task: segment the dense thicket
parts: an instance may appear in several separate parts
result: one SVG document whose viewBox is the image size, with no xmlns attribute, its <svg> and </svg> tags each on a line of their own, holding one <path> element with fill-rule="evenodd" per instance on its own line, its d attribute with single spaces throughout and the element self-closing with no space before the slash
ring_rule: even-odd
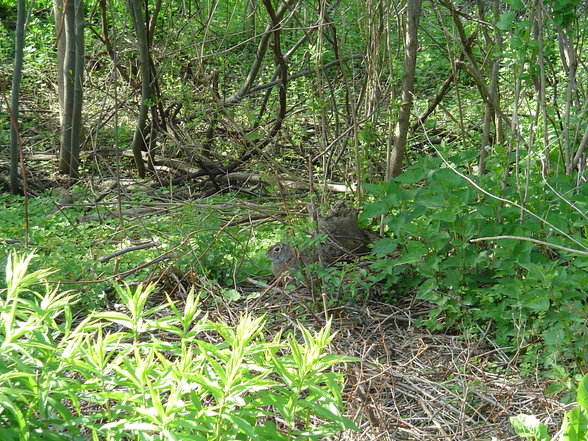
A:
<svg viewBox="0 0 588 441">
<path fill-rule="evenodd" d="M 373 247 L 374 260 L 362 287 L 378 286 L 388 301 L 412 291 L 435 307 L 423 323 L 434 329 L 463 326 L 473 332 L 491 332 L 500 345 L 511 346 L 513 354 L 524 354 L 530 366 L 571 366 L 586 370 L 588 258 L 588 204 L 586 146 L 588 138 L 586 39 L 588 12 L 581 0 L 443 1 L 403 2 L 383 0 L 297 1 L 129 1 L 104 0 L 85 4 L 84 17 L 86 41 L 81 179 L 107 180 L 124 172 L 150 177 L 150 188 L 193 186 L 201 197 L 220 193 L 248 181 L 277 182 L 278 196 L 289 198 L 287 187 L 306 188 L 306 195 L 328 206 L 334 199 L 332 182 L 347 184 L 350 199 L 364 208 L 363 222 L 384 235 Z M 51 4 L 37 1 L 31 8 L 27 28 L 19 134 L 24 154 L 58 153 L 58 104 L 55 38 L 66 30 L 54 25 Z M 2 77 L 9 77 L 12 60 L 16 1 L 1 10 Z M 43 170 L 48 177 L 58 171 L 53 163 Z M 7 130 L 10 119 L 4 117 L 0 123 Z"/>
</svg>

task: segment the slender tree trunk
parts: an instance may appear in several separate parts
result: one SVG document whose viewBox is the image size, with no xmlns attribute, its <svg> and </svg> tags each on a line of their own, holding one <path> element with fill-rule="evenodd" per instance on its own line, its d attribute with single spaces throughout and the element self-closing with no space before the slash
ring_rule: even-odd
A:
<svg viewBox="0 0 588 441">
<path fill-rule="evenodd" d="M 559 43 L 562 61 L 567 74 L 566 98 L 563 130 L 564 140 L 564 156 L 566 171 L 567 175 L 573 173 L 573 150 L 571 133 L 572 129 L 572 121 L 573 115 L 577 115 L 581 112 L 581 108 L 577 100 L 576 94 L 578 88 L 576 75 L 578 66 L 578 58 L 576 50 L 570 37 L 563 30 L 559 30 Z M 545 146 L 547 174 L 550 170 L 550 165 L 548 153 L 548 146 Z"/>
<path fill-rule="evenodd" d="M 541 1 L 537 1 L 533 7 L 534 12 L 533 17 L 534 26 L 533 27 L 533 33 L 538 44 L 537 51 L 537 63 L 539 67 L 538 96 L 538 102 L 542 119 L 543 140 L 545 156 L 545 166 L 544 173 L 550 174 L 551 163 L 550 159 L 549 150 L 548 117 L 546 103 L 546 81 L 545 62 L 544 49 L 543 28 L 545 23 L 543 11 L 543 5 Z"/>
<path fill-rule="evenodd" d="M 410 113 L 412 108 L 414 83 L 415 79 L 416 60 L 418 45 L 418 27 L 421 10 L 422 0 L 408 0 L 406 15 L 405 44 L 404 75 L 402 89 L 402 100 L 394 133 L 394 143 L 388 156 L 386 176 L 387 174 L 387 180 L 397 176 L 401 173 L 403 159 L 404 157 L 409 126 Z"/>
<path fill-rule="evenodd" d="M 18 137 L 19 106 L 24 48 L 25 14 L 25 4 L 24 0 L 18 0 L 17 9 L 17 19 L 15 41 L 15 51 L 12 83 L 11 98 L 11 109 L 10 154 L 10 185 L 11 193 L 16 194 L 21 193 L 18 177 L 19 157 L 19 151 L 20 145 Z"/>
<path fill-rule="evenodd" d="M 64 99 L 64 77 L 63 73 L 65 54 L 65 44 L 66 42 L 64 34 L 65 30 L 64 27 L 64 13 L 63 6 L 64 8 L 63 0 L 54 0 L 53 4 L 54 10 L 54 17 L 56 33 L 57 51 L 57 74 L 58 96 L 60 120 L 60 127 L 62 127 L 65 110 Z"/>
<path fill-rule="evenodd" d="M 147 147 L 145 141 L 145 130 L 149 107 L 152 103 L 151 80 L 151 72 L 149 62 L 149 51 L 147 29 L 142 8 L 141 0 L 128 0 L 128 7 L 133 19 L 137 40 L 137 46 L 139 57 L 142 87 L 142 92 L 139 117 L 137 123 L 133 139 L 133 144 L 132 149 L 139 176 L 143 179 L 146 175 L 146 170 L 142 155 L 142 150 Z"/>
<path fill-rule="evenodd" d="M 75 9 L 73 0 L 65 0 L 63 6 L 63 21 L 64 25 L 61 37 L 65 39 L 65 48 L 62 71 L 63 73 L 63 99 L 64 111 L 62 117 L 60 158 L 59 171 L 63 174 L 69 174 L 71 169 L 71 150 L 72 120 L 74 89 L 73 83 L 75 68 Z"/>
<path fill-rule="evenodd" d="M 243 0 L 243 30 L 247 38 L 251 38 L 255 36 L 256 20 L 256 4 L 257 4 L 255 0 Z"/>
<path fill-rule="evenodd" d="M 74 178 L 78 178 L 80 145 L 81 139 L 83 90 L 84 46 L 83 0 L 55 0 L 54 4 L 58 43 L 58 57 L 57 61 L 59 78 L 58 82 L 60 106 L 61 139 L 59 173 L 67 174 Z"/>
<path fill-rule="evenodd" d="M 486 158 L 492 144 L 501 144 L 503 139 L 502 121 L 499 115 L 490 103 L 491 102 L 500 103 L 498 80 L 502 56 L 497 56 L 489 60 L 489 68 L 491 76 L 489 88 L 489 100 L 485 104 L 485 111 L 482 138 L 482 144 L 480 150 L 478 173 L 481 175 L 486 173 Z M 484 33 L 486 44 L 490 48 L 495 45 L 501 50 L 503 45 L 501 33 L 495 30 L 492 38 L 486 30 Z M 500 16 L 500 4 L 499 0 L 494 0 L 493 5 L 493 20 L 495 24 Z M 477 2 L 481 20 L 485 20 L 484 3 L 482 0 L 478 0 Z M 492 124 L 494 127 L 494 140 L 492 140 L 491 133 Z"/>
<path fill-rule="evenodd" d="M 69 173 L 72 178 L 77 178 L 79 174 L 79 164 L 82 124 L 83 83 L 84 67 L 84 57 L 85 53 L 84 40 L 83 5 L 82 0 L 67 0 L 74 1 L 75 15 L 74 37 L 75 49 L 75 54 L 73 86 L 72 117 L 71 150 L 70 170 Z"/>
</svg>

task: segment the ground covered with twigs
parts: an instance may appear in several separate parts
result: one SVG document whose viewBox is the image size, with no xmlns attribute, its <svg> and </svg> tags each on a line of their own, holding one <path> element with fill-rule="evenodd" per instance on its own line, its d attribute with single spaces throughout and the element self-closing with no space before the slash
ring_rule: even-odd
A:
<svg viewBox="0 0 588 441">
<path fill-rule="evenodd" d="M 415 326 L 416 317 L 429 311 L 427 305 L 410 297 L 401 299 L 395 304 L 387 304 L 372 298 L 355 304 L 328 308 L 323 298 L 312 297 L 303 289 L 283 288 L 252 281 L 256 290 L 265 286 L 265 290 L 254 298 L 225 303 L 217 303 L 209 313 L 235 323 L 243 312 L 268 315 L 268 332 L 286 331 L 302 324 L 311 328 L 321 326 L 331 317 L 337 334 L 332 343 L 332 352 L 357 357 L 364 361 L 346 365 L 347 384 L 344 396 L 348 416 L 361 428 L 360 432 L 347 431 L 336 439 L 353 441 L 374 440 L 499 440 L 518 439 L 508 419 L 521 413 L 531 414 L 548 423 L 553 434 L 560 425 L 564 407 L 556 398 L 544 395 L 546 385 L 537 379 L 523 376 L 519 373 L 515 358 L 507 354 L 505 348 L 496 347 L 485 331 L 471 338 L 464 335 L 434 334 Z"/>
</svg>

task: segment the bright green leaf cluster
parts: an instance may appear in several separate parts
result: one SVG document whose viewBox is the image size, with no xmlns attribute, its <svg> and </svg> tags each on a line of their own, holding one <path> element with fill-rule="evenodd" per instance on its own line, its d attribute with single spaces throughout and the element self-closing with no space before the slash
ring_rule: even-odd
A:
<svg viewBox="0 0 588 441">
<path fill-rule="evenodd" d="M 69 305 L 77 299 L 76 295 L 55 290 L 38 293 L 34 287 L 46 277 L 48 271 L 27 272 L 31 256 L 22 259 L 12 254 L 8 260 L 7 287 L 0 292 L 0 438 L 7 441 L 21 439 L 44 440 L 80 439 L 91 434 L 92 439 L 185 440 L 316 440 L 356 426 L 342 414 L 342 374 L 333 371 L 333 366 L 356 359 L 327 353 L 332 336 L 329 325 L 315 334 L 301 326 L 301 342 L 293 333 L 284 338 L 279 334 L 269 341 L 264 338 L 264 318 L 242 317 L 236 326 L 211 321 L 199 308 L 197 296 L 191 292 L 181 309 L 169 299 L 167 304 L 149 307 L 147 301 L 155 286 L 117 287 L 122 308 L 96 313 L 74 324 Z"/>
</svg>

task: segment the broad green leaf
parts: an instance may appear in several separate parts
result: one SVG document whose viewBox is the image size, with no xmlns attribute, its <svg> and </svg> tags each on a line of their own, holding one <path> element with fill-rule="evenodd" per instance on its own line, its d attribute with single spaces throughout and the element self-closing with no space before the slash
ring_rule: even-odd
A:
<svg viewBox="0 0 588 441">
<path fill-rule="evenodd" d="M 554 12 L 558 12 L 566 8 L 571 5 L 572 7 L 573 5 L 573 1 L 569 0 L 557 0 L 553 2 L 553 10 Z"/>
<path fill-rule="evenodd" d="M 515 431 L 519 436 L 536 441 L 548 441 L 551 439 L 547 431 L 547 426 L 539 421 L 536 416 L 521 414 L 515 417 L 511 417 L 510 421 Z"/>
<path fill-rule="evenodd" d="M 423 257 L 427 252 L 426 248 L 424 244 L 418 241 L 414 240 L 408 240 L 405 245 L 406 249 L 402 254 L 395 262 L 396 265 L 401 264 L 416 263 L 421 261 Z"/>
<path fill-rule="evenodd" d="M 565 337 L 565 331 L 561 328 L 557 327 L 553 327 L 543 331 L 543 337 L 544 341 L 548 346 L 552 347 L 557 347 L 561 344 Z"/>
<path fill-rule="evenodd" d="M 389 213 L 389 208 L 387 203 L 381 200 L 365 205 L 361 217 L 365 219 L 369 219 L 373 217 L 380 216 Z"/>
<path fill-rule="evenodd" d="M 383 185 L 379 184 L 370 184 L 368 183 L 363 186 L 366 192 L 366 194 L 378 197 L 383 195 L 384 194 L 384 190 Z"/>
<path fill-rule="evenodd" d="M 390 254 L 396 251 L 398 247 L 398 240 L 393 239 L 389 238 L 382 238 L 373 243 L 373 253 L 380 256 Z"/>
<path fill-rule="evenodd" d="M 516 11 L 516 10 L 520 10 L 524 5 L 522 1 L 523 0 L 513 0 L 509 3 L 511 4 L 511 8 Z"/>
<path fill-rule="evenodd" d="M 398 182 L 409 185 L 418 182 L 426 177 L 427 171 L 423 169 L 410 169 L 393 179 Z"/>
<path fill-rule="evenodd" d="M 435 278 L 431 278 L 426 281 L 419 287 L 419 291 L 418 295 L 420 299 L 426 300 L 432 302 L 436 301 L 438 297 L 437 293 L 434 291 L 439 287 Z"/>
<path fill-rule="evenodd" d="M 515 16 L 515 12 L 511 11 L 506 11 L 508 12 L 503 13 L 500 17 L 496 24 L 497 28 L 504 31 L 510 29 L 513 25 L 514 20 L 516 15 Z"/>
<path fill-rule="evenodd" d="M 517 50 L 524 46 L 524 42 L 521 38 L 517 36 L 513 36 L 510 40 L 510 45 L 513 50 Z"/>
<path fill-rule="evenodd" d="M 451 208 L 453 207 L 448 207 L 445 209 L 436 211 L 431 214 L 430 218 L 434 220 L 438 220 L 444 222 L 452 223 L 456 221 L 457 217 L 457 213 Z"/>
<path fill-rule="evenodd" d="M 550 301 L 548 293 L 543 290 L 538 290 L 534 292 L 526 295 L 526 297 L 523 301 L 524 306 L 528 308 L 533 311 L 540 312 L 549 310 L 550 305 Z"/>
<path fill-rule="evenodd" d="M 443 281 L 448 288 L 454 288 L 459 286 L 463 276 L 463 271 L 462 271 L 454 269 L 446 272 L 446 275 Z"/>
<path fill-rule="evenodd" d="M 470 162 L 478 159 L 480 154 L 476 149 L 470 149 L 472 150 L 460 151 L 456 152 L 449 158 L 451 162 L 457 165 L 462 165 L 467 164 Z"/>
<path fill-rule="evenodd" d="M 0 427 L 0 438 L 5 441 L 12 441 L 21 440 L 22 438 L 22 434 L 21 434 L 19 429 L 15 428 L 4 428 Z"/>
<path fill-rule="evenodd" d="M 234 289 L 230 288 L 231 289 L 224 289 L 220 292 L 226 300 L 233 301 L 239 300 L 242 297 L 240 292 Z"/>
<path fill-rule="evenodd" d="M 446 201 L 442 194 L 436 193 L 431 193 L 427 194 L 421 194 L 415 202 L 418 204 L 428 208 L 444 208 L 448 205 Z"/>
<path fill-rule="evenodd" d="M 588 409 L 578 405 L 575 408 L 565 414 L 564 421 L 562 427 L 563 432 L 562 437 L 562 441 L 586 441 L 588 438 Z"/>
<path fill-rule="evenodd" d="M 463 187 L 467 182 L 460 176 L 454 171 L 449 168 L 440 168 L 434 172 L 431 176 L 431 180 L 442 185 L 447 188 L 452 188 Z"/>
</svg>

